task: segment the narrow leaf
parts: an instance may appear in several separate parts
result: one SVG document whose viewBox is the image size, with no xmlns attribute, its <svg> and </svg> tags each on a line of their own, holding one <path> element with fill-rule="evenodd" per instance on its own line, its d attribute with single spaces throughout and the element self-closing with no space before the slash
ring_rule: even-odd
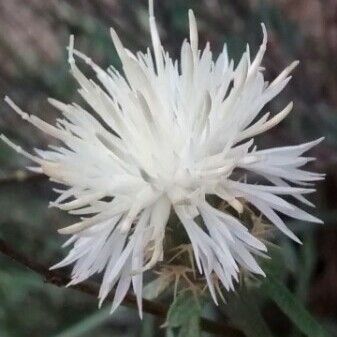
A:
<svg viewBox="0 0 337 337">
<path fill-rule="evenodd" d="M 238 294 L 232 294 L 228 299 L 228 301 L 225 307 L 225 311 L 232 322 L 244 332 L 247 337 L 271 337 L 273 336 L 266 323 L 260 311 L 258 306 L 251 295 L 245 291 L 243 291 Z"/>
<path fill-rule="evenodd" d="M 97 311 L 96 311 L 91 315 L 87 317 L 81 321 L 75 324 L 64 331 L 54 336 L 55 337 L 77 337 L 86 335 L 90 332 L 94 330 L 96 328 L 100 326 L 111 317 L 110 312 L 111 308 L 107 306 L 107 308 Z"/>
<path fill-rule="evenodd" d="M 329 335 L 323 328 L 315 319 L 305 308 L 301 302 L 281 283 L 272 275 L 269 274 L 266 279 L 261 289 L 261 290 L 266 292 L 269 297 L 277 304 L 283 313 L 289 317 L 289 318 L 297 327 L 302 333 L 309 337 L 329 337 Z"/>
</svg>

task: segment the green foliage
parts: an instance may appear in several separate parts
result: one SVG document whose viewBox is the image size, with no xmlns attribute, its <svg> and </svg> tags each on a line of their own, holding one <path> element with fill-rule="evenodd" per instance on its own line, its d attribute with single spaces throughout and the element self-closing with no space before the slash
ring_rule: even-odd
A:
<svg viewBox="0 0 337 337">
<path fill-rule="evenodd" d="M 201 333 L 200 327 L 201 307 L 199 302 L 192 293 L 186 291 L 178 295 L 170 307 L 167 317 L 167 337 L 200 337 Z"/>
<path fill-rule="evenodd" d="M 108 307 L 101 310 L 95 310 L 93 314 L 84 318 L 84 319 L 60 333 L 54 336 L 57 337 L 78 337 L 83 336 L 90 333 L 95 329 L 101 325 L 111 317 L 110 314 L 110 310 L 112 310 Z"/>
<path fill-rule="evenodd" d="M 143 298 L 145 298 L 149 300 L 152 300 L 158 298 L 167 288 L 171 282 L 170 278 L 156 278 L 144 286 L 143 293 Z"/>
<path fill-rule="evenodd" d="M 280 336 L 278 333 L 272 332 L 266 322 L 263 312 L 263 310 L 270 300 L 274 302 L 282 312 L 295 325 L 294 336 L 298 336 L 296 330 L 309 337 L 328 337 L 329 335 L 325 328 L 315 319 L 305 307 L 305 301 L 310 279 L 313 269 L 315 258 L 312 233 L 308 232 L 304 240 L 304 244 L 299 251 L 295 250 L 293 244 L 286 240 L 278 247 L 272 245 L 268 248 L 272 259 L 264 261 L 264 268 L 267 273 L 267 277 L 259 282 L 248 279 L 235 293 L 227 295 L 227 303 L 223 306 L 225 314 L 235 326 L 241 329 L 247 337 L 265 337 Z M 289 274 L 298 275 L 295 286 L 296 292 L 292 293 L 284 284 Z"/>
<path fill-rule="evenodd" d="M 253 294 L 248 292 L 246 289 L 242 289 L 239 293 L 235 293 L 230 295 L 227 303 L 224 307 L 226 313 L 230 319 L 233 324 L 238 327 L 244 332 L 247 337 L 271 337 L 273 336 L 262 315 L 259 307 Z"/>
<path fill-rule="evenodd" d="M 329 337 L 328 333 L 325 330 L 313 317 L 305 308 L 298 298 L 293 294 L 280 282 L 272 275 L 268 275 L 260 291 L 265 291 L 268 296 L 278 305 L 281 310 L 296 326 L 302 333 L 309 337 Z"/>
</svg>

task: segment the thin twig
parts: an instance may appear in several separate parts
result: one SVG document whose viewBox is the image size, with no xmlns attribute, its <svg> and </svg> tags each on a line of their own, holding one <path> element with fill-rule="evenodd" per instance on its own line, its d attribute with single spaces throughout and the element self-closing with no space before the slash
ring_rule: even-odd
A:
<svg viewBox="0 0 337 337">
<path fill-rule="evenodd" d="M 1 178 L 0 179 L 0 185 L 10 184 L 15 183 L 20 183 L 34 181 L 38 181 L 48 179 L 46 175 L 38 173 L 28 173 L 24 171 L 19 170 L 8 176 Z"/>
<path fill-rule="evenodd" d="M 50 270 L 47 267 L 31 258 L 19 252 L 12 247 L 4 240 L 0 238 L 0 252 L 14 261 L 24 266 L 30 270 L 38 274 L 43 278 L 45 282 L 60 287 L 64 287 L 72 280 L 66 275 L 60 271 Z M 230 337 L 244 337 L 243 333 L 236 329 L 204 318 L 201 318 L 201 328 L 207 332 Z M 169 309 L 165 305 L 151 301 L 143 299 L 143 308 L 144 312 L 165 318 Z M 80 284 L 68 287 L 83 293 L 97 297 L 99 292 L 99 285 L 89 281 L 85 281 Z M 136 308 L 137 304 L 136 298 L 134 294 L 128 293 L 123 301 L 123 305 L 134 308 Z M 112 300 L 114 296 L 114 291 L 113 289 L 107 299 Z"/>
</svg>

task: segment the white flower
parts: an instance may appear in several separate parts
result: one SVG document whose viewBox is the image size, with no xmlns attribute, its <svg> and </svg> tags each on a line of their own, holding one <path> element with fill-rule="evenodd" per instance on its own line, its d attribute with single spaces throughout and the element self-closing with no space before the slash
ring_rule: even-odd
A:
<svg viewBox="0 0 337 337">
<path fill-rule="evenodd" d="M 196 264 L 200 272 L 205 276 L 212 296 L 216 302 L 212 273 L 216 274 L 226 290 L 232 289 L 241 267 L 253 273 L 265 275 L 253 257 L 267 250 L 265 245 L 251 234 L 238 218 L 212 207 L 206 199 L 206 195 L 216 195 L 228 203 L 237 214 L 243 213 L 244 203 L 251 204 L 279 229 L 295 241 L 299 240 L 286 226 L 278 213 L 297 219 L 313 222 L 321 221 L 281 197 L 289 196 L 307 205 L 312 205 L 302 195 L 315 191 L 310 187 L 312 182 L 322 179 L 322 175 L 299 169 L 309 161 L 303 154 L 318 143 L 320 139 L 306 144 L 260 150 L 253 146 L 253 137 L 269 130 L 283 120 L 292 109 L 292 102 L 272 118 L 268 112 L 259 117 L 261 111 L 267 103 L 282 91 L 290 79 L 289 75 L 298 62 L 291 63 L 270 85 L 264 79 L 261 64 L 266 48 L 267 40 L 266 31 L 263 25 L 263 42 L 255 58 L 251 61 L 248 47 L 236 68 L 228 58 L 226 46 L 215 62 L 208 43 L 203 51 L 199 51 L 197 28 L 193 12 L 189 11 L 190 42 L 183 41 L 180 62 L 172 60 L 161 44 L 153 12 L 153 0 L 150 0 L 150 25 L 154 58 L 151 52 L 133 54 L 124 48 L 115 31 L 111 30 L 112 39 L 123 66 L 124 76 L 112 67 L 104 71 L 81 53 L 73 49 L 73 38 L 69 47 L 69 61 L 72 73 L 81 86 L 80 93 L 95 113 L 90 113 L 76 104 L 65 104 L 50 98 L 50 103 L 62 112 L 62 116 L 54 126 L 22 111 L 8 98 L 6 100 L 22 118 L 63 143 L 48 150 L 36 150 L 37 156 L 29 154 L 2 135 L 2 140 L 40 166 L 33 169 L 49 176 L 51 180 L 66 186 L 53 205 L 72 214 L 84 216 L 79 222 L 58 232 L 72 235 L 65 245 L 74 245 L 69 254 L 56 268 L 74 263 L 71 284 L 76 284 L 97 273 L 104 273 L 99 296 L 101 303 L 113 287 L 117 284 L 113 310 L 121 303 L 132 283 L 141 314 L 143 273 L 164 259 L 163 243 L 167 223 L 171 212 L 176 213 L 193 246 Z M 76 65 L 73 55 L 89 64 L 96 74 L 100 85 L 86 78 Z M 198 215 L 203 219 L 203 226 L 195 222 Z M 256 184 L 259 175 L 264 184 Z"/>
</svg>

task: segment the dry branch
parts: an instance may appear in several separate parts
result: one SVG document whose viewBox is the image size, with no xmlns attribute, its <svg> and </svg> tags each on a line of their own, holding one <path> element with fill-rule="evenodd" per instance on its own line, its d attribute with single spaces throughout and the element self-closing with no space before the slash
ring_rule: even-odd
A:
<svg viewBox="0 0 337 337">
<path fill-rule="evenodd" d="M 0 252 L 14 261 L 22 265 L 32 271 L 40 275 L 46 283 L 60 287 L 64 287 L 72 280 L 66 275 L 59 271 L 51 270 L 47 267 L 31 258 L 19 252 L 2 239 L 0 239 Z M 233 337 L 244 337 L 243 333 L 236 329 L 204 318 L 201 318 L 201 326 L 204 331 L 222 336 Z M 144 312 L 165 318 L 167 313 L 168 309 L 165 305 L 151 301 L 143 299 L 143 308 Z M 70 286 L 69 288 L 79 291 L 83 293 L 97 297 L 99 290 L 99 285 L 89 281 L 85 281 L 80 284 Z M 129 292 L 126 296 L 123 302 L 123 305 L 133 308 L 137 307 L 136 299 L 135 295 Z M 112 300 L 114 296 L 114 292 L 113 289 L 107 299 Z"/>
</svg>

